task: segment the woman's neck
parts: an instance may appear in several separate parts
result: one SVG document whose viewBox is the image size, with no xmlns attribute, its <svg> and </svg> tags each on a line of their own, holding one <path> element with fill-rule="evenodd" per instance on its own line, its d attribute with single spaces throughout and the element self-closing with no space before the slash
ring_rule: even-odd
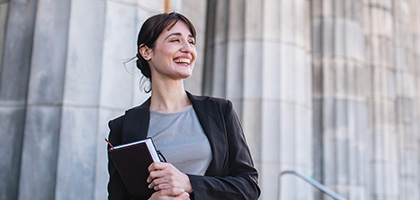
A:
<svg viewBox="0 0 420 200">
<path fill-rule="evenodd" d="M 184 89 L 183 83 L 181 80 L 179 83 L 171 84 L 160 84 L 156 83 L 152 85 L 152 91 L 150 109 L 155 111 L 164 112 L 178 112 L 184 110 L 189 107 L 191 103 L 188 98 L 187 94 Z"/>
</svg>

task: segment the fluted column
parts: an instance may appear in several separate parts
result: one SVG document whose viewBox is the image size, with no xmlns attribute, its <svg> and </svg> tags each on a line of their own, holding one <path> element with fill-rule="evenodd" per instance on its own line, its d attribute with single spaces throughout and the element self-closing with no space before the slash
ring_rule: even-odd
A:
<svg viewBox="0 0 420 200">
<path fill-rule="evenodd" d="M 214 1 L 208 1 L 209 10 L 208 14 L 205 77 L 205 93 L 212 95 L 225 97 L 232 100 L 241 118 L 246 136 L 257 167 L 260 172 L 260 184 L 263 191 L 260 199 L 278 199 L 278 180 L 279 174 L 284 170 L 296 170 L 308 176 L 312 176 L 311 151 L 312 125 L 311 72 L 309 21 L 309 1 L 304 0 L 272 1 L 233 1 Z M 293 192 L 297 188 L 302 191 L 310 190 L 310 186 L 301 182 L 295 177 L 283 177 L 281 199 L 312 199 L 312 193 L 305 193 Z"/>
<path fill-rule="evenodd" d="M 245 54 L 246 48 L 245 28 L 249 20 L 254 13 L 249 13 L 250 15 L 245 15 L 245 2 L 241 0 L 232 0 L 228 1 L 210 0 L 208 4 L 207 15 L 206 40 L 204 76 L 204 85 L 203 93 L 212 96 L 228 98 L 233 101 L 236 110 L 241 117 L 242 113 L 243 96 L 245 85 L 253 83 L 258 84 L 258 81 L 244 81 L 244 76 L 246 65 L 246 58 Z M 253 63 L 258 62 L 261 52 L 254 52 Z M 248 2 L 252 3 L 253 1 Z"/>
<path fill-rule="evenodd" d="M 241 0 L 220 1 L 216 0 L 208 1 L 208 13 L 206 36 L 206 52 L 204 74 L 204 88 L 203 93 L 209 95 L 228 98 L 232 101 L 240 116 L 242 112 L 243 94 L 245 85 L 243 68 L 246 64 L 245 56 L 246 46 L 246 32 L 245 28 L 249 20 L 251 15 L 246 16 L 245 2 Z M 258 58 L 258 53 L 255 53 L 256 58 Z M 250 12 L 250 15 L 255 13 Z M 252 4 L 252 1 L 248 3 Z"/>
<path fill-rule="evenodd" d="M 96 177 L 95 172 L 98 166 L 105 165 L 105 161 L 96 159 L 99 155 L 103 154 L 103 140 L 105 133 L 99 134 L 98 130 L 101 130 L 98 122 L 101 79 L 103 66 L 101 61 L 103 46 L 105 2 L 101 1 L 87 0 L 73 0 L 70 5 L 69 25 L 68 29 L 66 59 L 64 66 L 65 68 L 62 106 L 62 110 L 60 122 L 57 170 L 55 190 L 55 195 L 54 199 L 66 200 L 77 199 L 83 200 L 94 199 L 95 190 L 101 190 L 100 194 L 104 194 L 104 190 L 107 179 L 105 170 L 100 171 L 105 173 Z M 102 178 L 101 183 L 95 182 L 95 178 Z M 97 151 L 96 146 L 102 146 L 102 151 Z M 102 140 L 96 140 L 98 135 L 102 136 Z M 99 189 L 97 185 L 103 186 Z M 107 198 L 103 195 L 101 199 Z"/>
<path fill-rule="evenodd" d="M 398 138 L 395 113 L 396 97 L 396 86 L 395 59 L 394 48 L 395 33 L 393 5 L 391 0 L 385 1 L 366 1 L 365 5 L 367 8 L 367 20 L 369 23 L 365 24 L 366 37 L 366 62 L 371 70 L 371 93 L 369 97 L 371 114 L 372 140 L 371 146 L 372 152 L 371 162 L 372 175 L 371 179 L 372 191 L 370 199 L 397 199 L 399 191 L 398 164 Z"/>
<path fill-rule="evenodd" d="M 364 40 L 362 2 L 358 0 L 314 0 L 312 4 L 313 61 L 314 113 L 314 147 L 313 152 L 314 156 L 315 178 L 331 189 L 347 199 L 368 199 L 369 176 L 368 169 L 368 157 L 369 153 L 368 144 L 368 108 L 367 95 L 369 83 L 368 69 L 364 64 Z"/>
<path fill-rule="evenodd" d="M 4 47 L 5 36 L 6 30 L 7 16 L 9 8 L 9 3 L 0 1 L 0 39 L 0 72 L 2 67 L 2 63 Z"/>
<path fill-rule="evenodd" d="M 272 13 L 268 13 L 264 10 L 265 15 L 264 20 L 273 21 L 264 27 L 264 31 L 270 32 L 270 37 L 264 38 L 267 45 L 264 51 L 267 61 L 263 63 L 264 68 L 263 85 L 264 112 L 263 123 L 263 133 L 266 134 L 262 143 L 263 151 L 263 155 L 270 155 L 270 151 L 274 153 L 273 147 L 279 147 L 279 154 L 271 155 L 270 158 L 266 157 L 267 164 L 271 164 L 272 160 L 277 155 L 279 167 L 278 171 L 291 170 L 297 171 L 308 177 L 313 177 L 312 150 L 313 131 L 312 126 L 312 72 L 311 65 L 312 57 L 311 53 L 310 18 L 310 7 L 311 1 L 307 0 L 291 0 L 289 1 L 279 1 L 272 5 L 265 5 L 266 10 Z M 282 178 L 280 199 L 313 199 L 313 195 L 311 186 L 294 177 L 287 176 Z M 269 167 L 264 177 L 270 182 L 265 182 L 266 187 L 270 184 L 275 184 L 272 180 L 270 169 Z M 271 141 L 275 136 L 276 131 L 271 130 L 269 127 L 280 130 L 277 144 Z M 268 31 L 275 25 L 280 36 L 275 36 L 275 32 Z M 279 110 L 279 114 L 278 119 L 273 110 Z M 303 193 L 297 191 L 309 191 Z M 275 8 L 279 9 L 277 14 Z M 278 69 L 273 71 L 273 67 Z M 279 17 L 277 19 L 272 16 Z"/>
<path fill-rule="evenodd" d="M 0 157 L 2 161 L 0 163 L 0 199 L 3 200 L 17 199 L 19 192 L 19 178 L 21 159 L 23 135 L 25 124 L 26 103 L 32 48 L 34 28 L 34 21 L 37 1 L 15 0 L 11 2 L 0 4 L 1 20 L 0 29 L 2 38 L 0 38 L 1 51 L 0 76 Z"/>
<path fill-rule="evenodd" d="M 419 133 L 416 129 L 416 107 L 419 106 L 416 102 L 416 95 L 419 91 L 415 84 L 418 77 L 416 71 L 419 67 L 415 61 L 418 54 L 418 47 L 415 40 L 420 28 L 418 21 L 420 19 L 419 11 L 420 5 L 419 1 L 405 0 L 394 1 L 393 7 L 394 13 L 394 28 L 395 46 L 394 54 L 396 93 L 396 130 L 398 133 L 398 158 L 399 184 L 398 199 L 402 200 L 419 199 L 419 165 L 418 161 L 419 157 Z"/>
<path fill-rule="evenodd" d="M 420 91 L 420 74 L 420 2 L 415 0 L 411 0 L 410 8 L 412 9 L 412 22 L 413 44 L 413 51 L 412 69 L 415 77 L 414 78 L 414 105 L 415 105 L 414 110 L 414 126 L 413 128 L 414 138 L 416 141 L 420 141 Z M 417 193 L 415 197 L 420 198 L 420 182 L 419 184 L 420 176 L 420 158 L 420 147 L 418 142 L 415 147 L 417 154 L 417 160 L 412 163 L 415 167 L 412 168 L 417 171 L 417 178 L 411 181 L 417 181 L 417 184 L 413 184 L 414 192 Z"/>
<path fill-rule="evenodd" d="M 205 56 L 204 81 L 204 88 L 203 93 L 208 95 L 212 95 L 222 97 L 226 96 L 226 75 L 227 47 L 226 43 L 227 43 L 229 15 L 229 1 L 208 0 L 206 34 Z"/>
<path fill-rule="evenodd" d="M 413 46 L 413 59 L 411 63 L 413 72 L 415 77 L 413 82 L 414 86 L 414 103 L 415 107 L 413 108 L 414 112 L 413 121 L 414 119 L 413 135 L 414 141 L 420 141 L 420 91 L 420 73 L 420 2 L 415 0 L 410 0 L 410 6 L 412 14 L 412 20 Z M 419 183 L 420 177 L 420 150 L 419 143 L 413 148 L 416 153 L 417 161 L 410 161 L 416 167 L 409 167 L 417 172 L 416 177 L 411 179 L 412 185 L 411 183 L 409 189 L 413 188 L 412 190 L 414 194 L 413 195 L 415 198 L 420 199 L 420 181 Z"/>
<path fill-rule="evenodd" d="M 34 42 L 31 63 L 27 102 L 27 107 L 25 119 L 22 159 L 20 176 L 19 199 L 48 200 L 54 198 L 56 180 L 59 141 L 61 121 L 61 105 L 62 105 L 65 68 L 66 64 L 67 42 L 68 25 L 70 9 L 70 0 L 53 1 L 47 0 L 39 0 L 37 4 L 37 10 L 35 20 Z"/>
</svg>

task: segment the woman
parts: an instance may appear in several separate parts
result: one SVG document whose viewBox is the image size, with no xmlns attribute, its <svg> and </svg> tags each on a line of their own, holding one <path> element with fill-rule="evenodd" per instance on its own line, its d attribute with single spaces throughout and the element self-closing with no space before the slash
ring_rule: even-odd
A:
<svg viewBox="0 0 420 200">
<path fill-rule="evenodd" d="M 165 156 L 168 162 L 164 163 L 152 163 L 149 167 L 149 176 L 147 180 L 150 188 L 156 190 L 149 199 L 230 199 L 257 199 L 261 193 L 257 184 L 258 174 L 255 168 L 238 118 L 230 101 L 217 98 L 192 95 L 184 90 L 183 80 L 191 75 L 197 56 L 195 47 L 196 33 L 194 26 L 186 17 L 178 13 L 166 13 L 153 16 L 146 20 L 141 29 L 138 36 L 138 43 L 137 66 L 145 77 L 151 81 L 151 97 L 140 106 L 127 110 L 124 115 L 109 122 L 110 133 L 108 138 L 112 144 L 117 145 L 137 141 L 148 137 L 152 137 L 156 146 Z M 132 199 L 110 159 L 109 168 L 110 179 L 108 185 L 109 199 Z"/>
</svg>

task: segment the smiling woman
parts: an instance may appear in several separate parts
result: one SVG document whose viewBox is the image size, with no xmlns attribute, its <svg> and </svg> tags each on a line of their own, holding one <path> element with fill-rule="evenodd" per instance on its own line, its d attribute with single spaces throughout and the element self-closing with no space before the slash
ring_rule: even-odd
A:
<svg viewBox="0 0 420 200">
<path fill-rule="evenodd" d="M 191 22 L 184 16 L 178 13 L 165 13 L 150 17 L 143 25 L 138 36 L 137 66 L 141 71 L 151 82 L 151 97 L 140 106 L 127 110 L 125 114 L 109 122 L 110 133 L 109 140 L 113 145 L 120 145 L 152 137 L 157 148 L 166 156 L 167 163 L 156 162 L 149 165 L 149 176 L 146 180 L 150 189 L 155 190 L 149 199 L 257 199 L 261 193 L 257 183 L 258 177 L 240 122 L 231 102 L 228 100 L 204 96 L 192 95 L 184 89 L 184 79 L 191 76 L 197 57 L 195 45 L 196 39 L 195 29 Z M 136 199 L 127 190 L 113 162 L 109 159 L 108 166 L 110 177 L 108 184 L 109 199 Z"/>
</svg>

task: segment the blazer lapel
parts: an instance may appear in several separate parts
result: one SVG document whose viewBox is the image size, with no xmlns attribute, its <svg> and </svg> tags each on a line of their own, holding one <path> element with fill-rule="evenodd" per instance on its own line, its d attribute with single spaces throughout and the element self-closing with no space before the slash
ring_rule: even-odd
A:
<svg viewBox="0 0 420 200">
<path fill-rule="evenodd" d="M 138 141 L 146 138 L 147 136 L 149 125 L 150 113 L 149 109 L 150 101 L 150 97 L 149 99 L 139 106 L 126 111 L 125 116 L 122 134 L 122 143 L 128 143 Z"/>
</svg>

